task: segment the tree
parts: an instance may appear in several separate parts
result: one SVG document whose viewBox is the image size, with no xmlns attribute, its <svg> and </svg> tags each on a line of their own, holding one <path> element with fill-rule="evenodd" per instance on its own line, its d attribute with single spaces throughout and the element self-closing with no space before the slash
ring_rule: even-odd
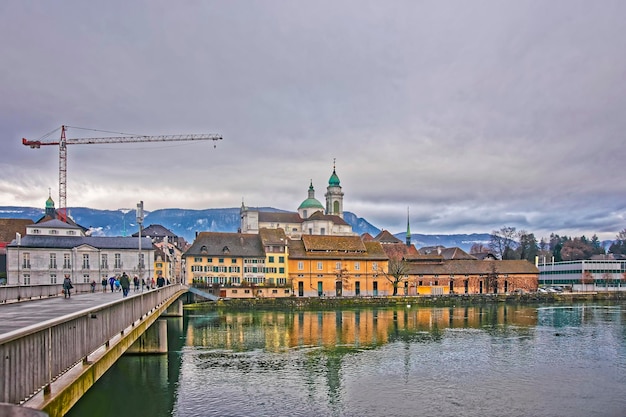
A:
<svg viewBox="0 0 626 417">
<path fill-rule="evenodd" d="M 486 253 L 489 252 L 489 248 L 485 245 L 482 243 L 475 243 L 471 246 L 469 254 L 473 255 L 476 254 Z"/>
<path fill-rule="evenodd" d="M 496 266 L 496 261 L 492 260 L 491 262 L 490 269 L 486 277 L 485 281 L 485 285 L 487 293 L 492 292 L 497 294 L 498 284 L 498 274 Z"/>
<path fill-rule="evenodd" d="M 516 259 L 515 250 L 517 248 L 518 244 L 515 239 L 517 235 L 515 227 L 504 227 L 499 230 L 492 232 L 489 246 L 496 257 L 503 260 L 512 259 Z"/>
<path fill-rule="evenodd" d="M 592 237 L 591 241 L 589 242 L 592 248 L 592 254 L 595 254 L 604 255 L 606 252 L 604 247 L 595 233 Z"/>
<path fill-rule="evenodd" d="M 570 239 L 564 242 L 560 252 L 562 260 L 566 261 L 573 260 L 578 260 L 589 259 L 593 253 L 593 249 L 591 245 L 585 240 L 583 235 L 583 237 L 579 238 Z"/>
<path fill-rule="evenodd" d="M 539 253 L 539 248 L 537 240 L 533 233 L 528 233 L 525 231 L 519 231 L 519 245 L 517 250 L 519 259 L 524 259 L 534 263 L 536 258 Z"/>
<path fill-rule="evenodd" d="M 618 233 L 616 237 L 616 241 L 615 241 L 611 244 L 609 248 L 609 252 L 615 254 L 626 254 L 626 229 L 624 229 Z"/>
<path fill-rule="evenodd" d="M 398 287 L 404 276 L 408 273 L 409 269 L 409 265 L 407 261 L 403 258 L 390 258 L 388 262 L 388 272 L 382 271 L 385 278 L 392 284 L 393 288 L 393 296 L 396 296 L 398 291 Z"/>
</svg>

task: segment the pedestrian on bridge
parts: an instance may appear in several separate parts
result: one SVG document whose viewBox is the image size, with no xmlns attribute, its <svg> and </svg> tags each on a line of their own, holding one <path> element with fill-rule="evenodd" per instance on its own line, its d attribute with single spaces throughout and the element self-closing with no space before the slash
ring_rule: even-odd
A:
<svg viewBox="0 0 626 417">
<path fill-rule="evenodd" d="M 112 294 L 114 291 L 114 287 L 116 278 L 115 276 L 111 276 L 108 281 L 110 286 L 110 287 Z"/>
<path fill-rule="evenodd" d="M 69 274 L 66 274 L 64 280 L 63 284 L 64 294 L 64 298 L 70 298 L 71 296 L 71 290 L 73 287 Z"/>
<path fill-rule="evenodd" d="M 133 282 L 134 286 L 134 290 L 135 292 L 139 291 L 140 281 L 139 282 L 139 277 L 136 275 L 134 275 Z"/>
<path fill-rule="evenodd" d="M 102 279 L 101 286 L 102 284 L 102 290 L 104 294 L 106 291 L 106 289 L 108 281 L 104 276 Z"/>
<path fill-rule="evenodd" d="M 119 281 L 123 292 L 123 297 L 127 297 L 128 294 L 130 289 L 130 280 L 127 274 L 124 272 L 121 277 Z"/>
</svg>

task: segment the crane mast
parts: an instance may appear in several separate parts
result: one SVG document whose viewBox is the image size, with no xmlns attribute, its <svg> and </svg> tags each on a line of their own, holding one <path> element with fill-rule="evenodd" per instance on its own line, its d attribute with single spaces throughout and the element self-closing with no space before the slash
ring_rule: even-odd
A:
<svg viewBox="0 0 626 417">
<path fill-rule="evenodd" d="M 61 128 L 61 135 L 59 141 L 49 140 L 28 140 L 24 137 L 22 140 L 23 145 L 28 146 L 33 149 L 37 149 L 42 146 L 51 145 L 59 145 L 59 215 L 63 221 L 67 221 L 67 203 L 66 199 L 67 173 L 67 145 L 104 144 L 121 143 L 156 142 L 179 141 L 214 140 L 212 141 L 222 140 L 222 136 L 215 134 L 193 134 L 171 135 L 146 136 L 144 135 L 116 136 L 93 138 L 67 138 L 66 135 L 67 126 L 63 125 Z"/>
</svg>

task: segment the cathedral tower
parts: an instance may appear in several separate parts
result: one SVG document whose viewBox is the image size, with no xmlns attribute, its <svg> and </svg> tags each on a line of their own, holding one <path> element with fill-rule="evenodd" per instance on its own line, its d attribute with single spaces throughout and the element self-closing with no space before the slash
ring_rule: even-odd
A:
<svg viewBox="0 0 626 417">
<path fill-rule="evenodd" d="M 344 194 L 340 185 L 340 181 L 336 173 L 335 164 L 333 162 L 333 171 L 328 183 L 327 191 L 325 195 L 326 199 L 326 215 L 336 215 L 343 218 L 343 198 Z"/>
</svg>

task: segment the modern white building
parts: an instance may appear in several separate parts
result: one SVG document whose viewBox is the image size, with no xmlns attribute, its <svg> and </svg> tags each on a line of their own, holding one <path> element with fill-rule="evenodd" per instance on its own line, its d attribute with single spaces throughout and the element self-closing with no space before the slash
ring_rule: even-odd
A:
<svg viewBox="0 0 626 417">
<path fill-rule="evenodd" d="M 626 260 L 579 260 L 575 261 L 569 261 L 542 263 L 537 264 L 540 272 L 539 279 L 539 286 L 564 286 L 569 287 L 574 291 L 626 291 Z"/>
<path fill-rule="evenodd" d="M 65 274 L 69 274 L 73 282 L 78 283 L 100 282 L 104 278 L 124 272 L 132 276 L 151 277 L 153 273 L 155 249 L 150 238 L 141 237 L 141 245 L 138 237 L 94 237 L 86 235 L 84 229 L 77 225 L 64 222 L 57 219 L 45 221 L 27 226 L 25 236 L 18 235 L 7 247 L 7 285 L 18 285 L 56 284 L 62 282 Z"/>
</svg>

